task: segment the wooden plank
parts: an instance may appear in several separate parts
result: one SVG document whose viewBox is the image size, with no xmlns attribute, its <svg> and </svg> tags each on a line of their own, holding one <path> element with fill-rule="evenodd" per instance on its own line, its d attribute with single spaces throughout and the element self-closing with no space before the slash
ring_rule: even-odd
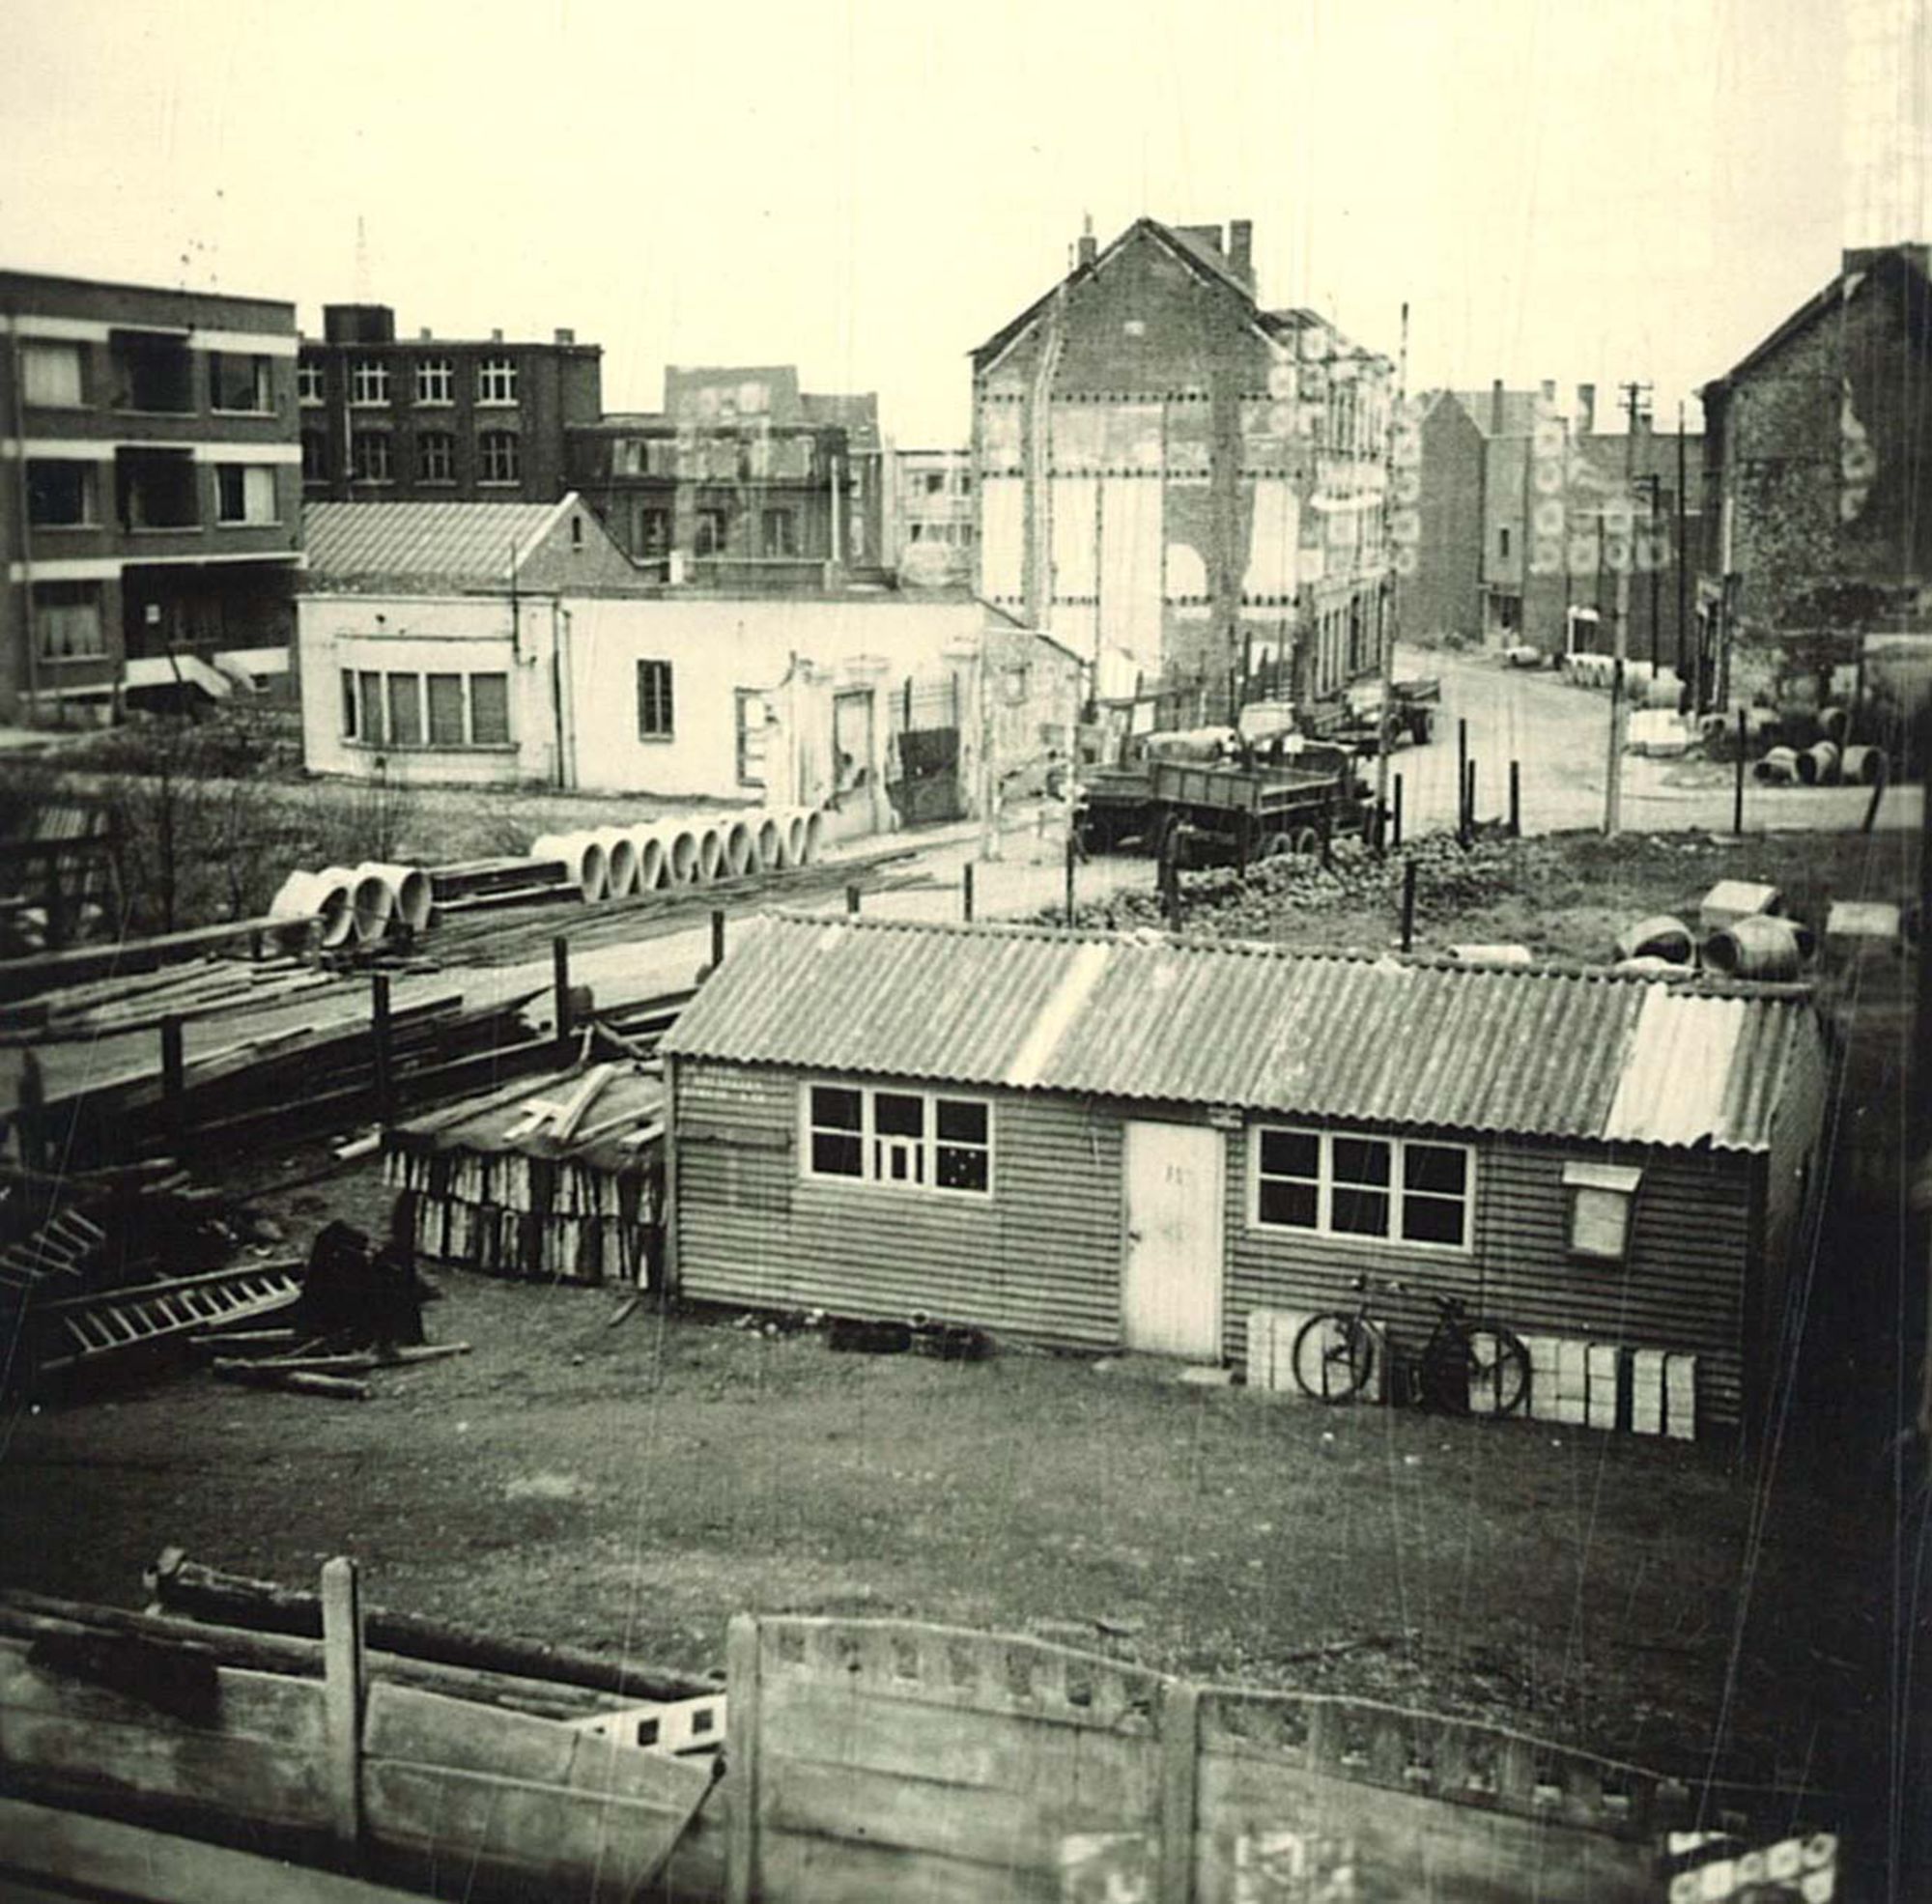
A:
<svg viewBox="0 0 1932 1904">
<path fill-rule="evenodd" d="M 10 1898 L 31 1896 L 3 1874 L 20 1870 L 70 1886 L 147 1900 L 149 1904 L 420 1904 L 420 1895 L 156 1831 L 0 1797 L 0 1891 Z M 73 1896 L 71 1890 L 45 1894 Z"/>
<path fill-rule="evenodd" d="M 732 1798 L 726 1845 L 726 1904 L 750 1904 L 761 1888 L 758 1833 L 761 1743 L 766 1694 L 760 1679 L 761 1644 L 758 1623 L 753 1615 L 734 1614 L 727 1629 L 726 1682 L 731 1729 L 730 1754 Z"/>
<path fill-rule="evenodd" d="M 322 1593 L 326 1748 L 325 1770 L 330 1805 L 332 1832 L 339 1854 L 353 1861 L 359 1853 L 362 1834 L 360 1748 L 364 1678 L 363 1640 L 358 1573 L 354 1560 L 339 1556 L 327 1562 L 322 1572 Z"/>
</svg>

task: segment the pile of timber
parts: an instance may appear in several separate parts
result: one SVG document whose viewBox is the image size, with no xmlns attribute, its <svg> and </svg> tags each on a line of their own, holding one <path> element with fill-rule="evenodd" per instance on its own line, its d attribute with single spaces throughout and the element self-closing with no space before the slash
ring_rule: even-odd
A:
<svg viewBox="0 0 1932 1904">
<path fill-rule="evenodd" d="M 370 1019 L 300 1024 L 259 1033 L 183 1062 L 178 1073 L 142 1068 L 19 1110 L 25 1154 L 86 1166 L 193 1147 L 234 1149 L 271 1138 L 289 1139 L 368 1121 L 404 1104 L 433 1102 L 525 1073 L 556 1058 L 555 1042 L 531 1034 L 522 1015 L 536 990 L 487 1005 L 468 1008 L 459 994 L 429 1000 Z"/>
<path fill-rule="evenodd" d="M 661 1237 L 663 1099 L 661 1080 L 640 1064 L 630 1060 L 571 1068 L 386 1128 L 384 1139 L 385 1180 L 399 1192 L 395 1228 L 421 1255 L 497 1274 L 528 1279 L 651 1284 Z"/>
<path fill-rule="evenodd" d="M 214 956 L 193 963 L 161 968 L 152 973 L 106 977 L 49 989 L 34 996 L 0 1004 L 0 1042 L 40 1044 L 75 1039 L 93 1039 L 157 1027 L 167 1018 L 186 1021 L 232 1014 L 335 982 L 331 975 L 313 969 L 294 954 L 279 954 L 257 961 Z"/>
</svg>

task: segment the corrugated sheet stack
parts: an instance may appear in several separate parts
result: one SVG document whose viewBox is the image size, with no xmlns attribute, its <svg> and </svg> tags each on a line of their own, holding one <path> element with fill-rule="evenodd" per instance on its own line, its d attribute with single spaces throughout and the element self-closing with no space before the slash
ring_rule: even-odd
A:
<svg viewBox="0 0 1932 1904">
<path fill-rule="evenodd" d="M 591 1283 L 621 1282 L 649 1287 L 656 1279 L 661 1238 L 663 1097 L 658 1077 L 627 1066 L 602 1065 L 531 1081 L 390 1128 L 384 1139 L 385 1179 L 400 1194 L 397 1221 L 422 1256 L 512 1277 Z"/>
</svg>

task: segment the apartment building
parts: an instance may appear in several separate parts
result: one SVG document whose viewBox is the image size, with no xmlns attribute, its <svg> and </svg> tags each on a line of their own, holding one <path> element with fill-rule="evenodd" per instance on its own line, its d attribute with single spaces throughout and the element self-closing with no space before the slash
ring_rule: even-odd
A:
<svg viewBox="0 0 1932 1904">
<path fill-rule="evenodd" d="M 924 587 L 970 587 L 974 574 L 974 504 L 971 451 L 966 448 L 894 448 L 889 455 L 888 556 L 902 585 Z"/>
<path fill-rule="evenodd" d="M 299 563 L 301 493 L 296 430 L 294 305 L 278 300 L 0 271 L 0 720 L 37 724 L 113 717 L 126 701 L 224 695 L 288 671 L 291 577 Z"/>
<path fill-rule="evenodd" d="M 1378 669 L 1386 622 L 1385 460 L 1393 366 L 1308 309 L 1267 309 L 1257 298 L 1250 224 L 1170 227 L 1144 216 L 1102 250 L 1090 233 L 1078 241 L 1073 270 L 973 353 L 976 537 L 980 594 L 1084 656 L 1102 698 L 1160 686 L 1197 689 L 1206 706 L 1229 711 L 1256 693 L 1317 700 Z"/>
<path fill-rule="evenodd" d="M 413 340 L 397 339 L 394 310 L 382 304 L 326 304 L 322 339 L 302 338 L 297 367 L 303 490 L 309 500 L 557 502 L 568 491 L 566 434 L 574 424 L 595 422 L 601 412 L 601 347 L 577 342 L 572 329 L 557 329 L 549 343 L 506 341 L 499 329 L 484 340 L 440 339 L 425 328 Z"/>
<path fill-rule="evenodd" d="M 795 366 L 667 367 L 662 411 L 614 414 L 571 426 L 568 440 L 573 483 L 634 559 L 667 582 L 778 592 L 811 591 L 882 575 L 885 524 L 882 440 L 875 394 L 823 395 L 801 391 Z"/>
</svg>

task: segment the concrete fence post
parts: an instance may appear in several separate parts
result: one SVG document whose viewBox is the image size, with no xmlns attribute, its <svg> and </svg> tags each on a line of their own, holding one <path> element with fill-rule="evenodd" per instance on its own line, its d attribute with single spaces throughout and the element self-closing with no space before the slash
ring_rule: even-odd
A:
<svg viewBox="0 0 1932 1904">
<path fill-rule="evenodd" d="M 1174 1680 L 1163 1683 L 1159 1711 L 1161 1772 L 1160 1862 L 1159 1904 L 1192 1904 L 1195 1896 L 1196 1840 L 1199 1791 L 1200 1689 L 1187 1681 Z"/>
</svg>

